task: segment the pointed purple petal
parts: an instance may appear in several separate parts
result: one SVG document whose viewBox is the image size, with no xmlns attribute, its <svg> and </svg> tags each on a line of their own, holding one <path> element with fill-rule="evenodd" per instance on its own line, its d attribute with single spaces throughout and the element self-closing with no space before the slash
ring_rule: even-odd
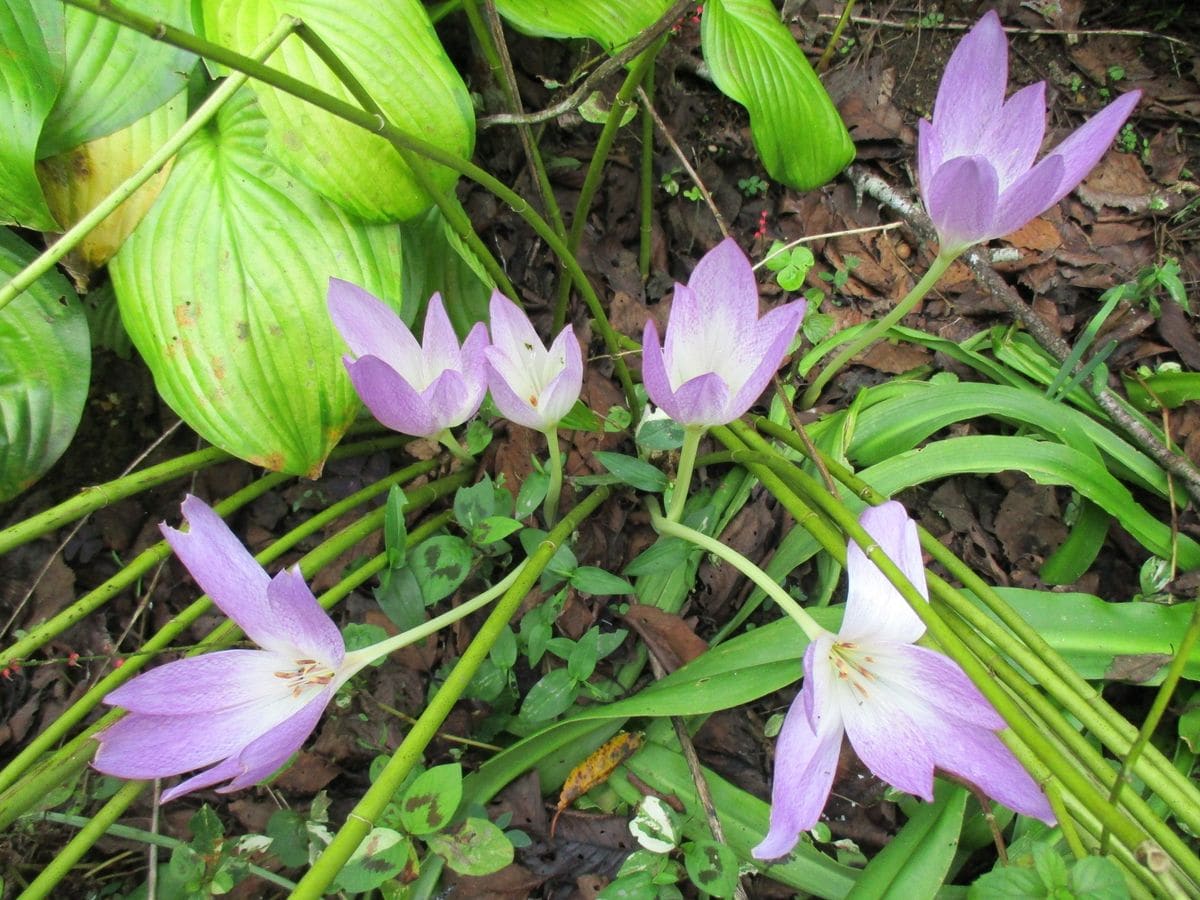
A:
<svg viewBox="0 0 1200 900">
<path fill-rule="evenodd" d="M 286 689 L 269 702 L 249 704 L 187 716 L 129 714 L 95 736 L 101 745 L 92 764 L 101 772 L 125 778 L 150 779 L 183 773 L 211 765 L 231 755 L 293 715 L 307 702 L 312 692 L 296 697 Z"/>
<path fill-rule="evenodd" d="M 709 372 L 691 379 L 682 385 L 674 394 L 673 401 L 677 407 L 680 417 L 676 419 L 680 424 L 713 426 L 726 424 L 737 417 L 729 413 L 730 401 L 729 389 L 723 379 L 715 373 Z"/>
<path fill-rule="evenodd" d="M 162 524 L 161 529 L 167 541 L 199 585 L 220 609 L 235 622 L 250 639 L 261 645 L 270 640 L 275 628 L 267 601 L 267 586 L 269 577 L 220 517 L 206 503 L 189 494 L 182 504 L 183 517 L 190 526 L 186 533 Z"/>
<path fill-rule="evenodd" d="M 998 236 L 994 221 L 998 199 L 998 181 L 995 169 L 982 157 L 957 157 L 946 162 L 933 174 L 925 199 L 927 210 L 940 238 L 943 253 L 964 249 L 972 244 Z"/>
<path fill-rule="evenodd" d="M 532 407 L 527 398 L 517 394 L 511 387 L 505 359 L 495 347 L 489 347 L 488 354 L 489 386 L 494 404 L 504 418 L 521 426 L 539 431 L 546 427 L 546 422 L 538 410 Z"/>
<path fill-rule="evenodd" d="M 680 422 L 680 410 L 675 401 L 675 394 L 665 367 L 664 354 L 660 344 L 656 325 L 652 319 L 648 319 L 644 328 L 642 347 L 642 379 L 650 401 L 674 420 Z"/>
<path fill-rule="evenodd" d="M 1090 118 L 1055 148 L 1043 162 L 1056 157 L 1062 160 L 1063 170 L 1060 183 L 1052 197 L 1047 199 L 1046 208 L 1058 202 L 1078 185 L 1095 166 L 1107 151 L 1116 135 L 1132 112 L 1141 96 L 1141 90 L 1136 90 L 1123 95 Z"/>
<path fill-rule="evenodd" d="M 980 136 L 980 140 L 974 155 L 981 155 L 988 159 L 996 170 L 1002 192 L 1033 165 L 1041 146 L 1045 130 L 1046 110 L 1044 81 L 1024 87 L 1007 100 L 1000 111 Z"/>
<path fill-rule="evenodd" d="M 936 748 L 935 759 L 937 768 L 976 785 L 987 796 L 1020 814 L 1036 818 L 1053 825 L 1056 819 L 1044 792 L 994 732 L 948 719 L 933 724 L 929 737 Z"/>
<path fill-rule="evenodd" d="M 909 690 L 915 695 L 924 696 L 932 706 L 944 713 L 981 728 L 995 731 L 1006 727 L 1006 723 L 967 676 L 958 663 L 940 652 L 914 645 L 904 651 Z"/>
<path fill-rule="evenodd" d="M 478 410 L 487 391 L 487 375 L 485 357 L 485 350 L 489 345 L 489 338 L 486 326 L 482 323 L 476 323 L 468 333 L 462 347 L 462 372 L 465 394 L 461 404 L 464 410 L 463 421 L 472 417 Z"/>
<path fill-rule="evenodd" d="M 1010 188 L 1001 195 L 995 216 L 994 237 L 1000 237 L 1012 233 L 1049 209 L 1058 200 L 1054 196 L 1063 178 L 1063 163 L 1057 156 L 1049 156 L 1020 177 Z"/>
<path fill-rule="evenodd" d="M 931 189 L 933 178 L 944 159 L 936 131 L 927 120 L 921 119 L 918 123 L 918 180 L 921 197 L 928 197 Z"/>
<path fill-rule="evenodd" d="M 555 425 L 570 412 L 578 399 L 582 389 L 583 373 L 582 350 L 578 339 L 575 335 L 572 327 L 567 325 L 550 346 L 549 355 L 552 368 L 562 361 L 562 367 L 545 387 L 539 400 L 539 409 L 547 423 Z"/>
<path fill-rule="evenodd" d="M 376 356 L 402 371 L 411 373 L 411 368 L 420 357 L 420 347 L 407 325 L 402 321 L 396 311 L 361 287 L 337 278 L 330 278 L 328 290 L 328 307 L 334 324 L 355 356 Z"/>
<path fill-rule="evenodd" d="M 738 388 L 730 406 L 730 412 L 735 419 L 741 417 L 764 391 L 779 368 L 790 344 L 794 338 L 804 317 L 807 301 L 799 300 L 769 311 L 753 328 L 753 338 L 743 349 L 749 359 L 758 361 L 756 367 Z"/>
<path fill-rule="evenodd" d="M 450 369 L 458 370 L 461 366 L 461 349 L 456 334 L 445 310 L 440 293 L 434 293 L 426 307 L 422 344 L 422 357 L 424 361 L 426 375 L 430 380 L 443 370 Z"/>
<path fill-rule="evenodd" d="M 316 725 L 332 694 L 327 691 L 315 697 L 294 715 L 248 745 L 239 753 L 163 792 L 160 802 L 165 803 L 201 789 L 227 781 L 231 782 L 217 789 L 221 794 L 249 786 L 266 778 L 282 766 L 300 747 Z"/>
<path fill-rule="evenodd" d="M 758 287 L 750 261 L 732 238 L 726 238 L 701 258 L 689 278 L 687 286 L 698 296 L 700 310 L 705 314 L 710 327 L 720 327 L 719 322 L 726 319 L 735 330 L 750 329 L 758 317 Z"/>
<path fill-rule="evenodd" d="M 899 592 L 853 540 L 847 547 L 846 573 L 848 586 L 846 609 L 839 635 L 842 641 L 861 643 L 880 641 L 911 643 L 924 634 L 925 626 Z M 901 503 L 890 501 L 876 507 L 868 507 L 860 517 L 860 523 L 883 551 L 924 596 L 928 596 L 917 528 Z"/>
<path fill-rule="evenodd" d="M 494 290 L 489 301 L 489 315 L 493 345 L 513 359 L 520 359 L 537 348 L 544 349 L 544 345 L 526 314 L 511 300 L 498 291 Z"/>
<path fill-rule="evenodd" d="M 482 400 L 482 391 L 470 390 L 462 373 L 456 370 L 447 369 L 440 374 L 423 394 L 424 404 L 430 411 L 434 434 L 461 424 L 476 413 Z"/>
<path fill-rule="evenodd" d="M 1008 70 L 1007 57 L 1007 41 L 996 11 L 989 11 L 960 41 L 948 62 L 940 83 L 934 107 L 932 123 L 937 132 L 946 159 L 970 154 L 978 139 L 980 123 L 989 121 L 1000 109 L 1007 87 Z"/>
<path fill-rule="evenodd" d="M 714 333 L 709 330 L 714 321 L 706 314 L 697 294 L 688 287 L 677 283 L 674 289 L 663 346 L 663 360 L 667 372 L 680 384 L 689 379 L 712 369 L 714 363 L 710 346 Z M 653 324 L 649 319 L 647 325 Z"/>
<path fill-rule="evenodd" d="M 205 715 L 217 709 L 266 702 L 281 695 L 283 683 L 273 675 L 292 662 L 268 651 L 234 649 L 173 661 L 141 674 L 107 694 L 103 702 L 142 714 L 176 716 Z"/>
<path fill-rule="evenodd" d="M 267 587 L 267 595 L 275 621 L 274 646 L 266 647 L 296 659 L 313 659 L 335 669 L 341 664 L 345 654 L 345 645 L 341 633 L 328 614 L 319 604 L 297 565 L 276 574 Z"/>
<path fill-rule="evenodd" d="M 812 730 L 805 709 L 805 694 L 811 692 L 807 681 L 804 690 L 793 702 L 786 716 L 776 747 L 770 814 L 770 828 L 762 842 L 752 849 L 752 855 L 758 859 L 771 859 L 784 856 L 794 848 L 801 834 L 816 825 L 827 801 L 836 771 L 843 733 L 841 727 L 828 727 L 819 735 Z"/>
<path fill-rule="evenodd" d="M 439 431 L 428 405 L 412 385 L 383 360 L 374 356 L 365 356 L 356 361 L 346 361 L 346 367 L 358 395 L 379 422 L 389 428 L 400 433 L 418 437 L 428 437 Z"/>
</svg>

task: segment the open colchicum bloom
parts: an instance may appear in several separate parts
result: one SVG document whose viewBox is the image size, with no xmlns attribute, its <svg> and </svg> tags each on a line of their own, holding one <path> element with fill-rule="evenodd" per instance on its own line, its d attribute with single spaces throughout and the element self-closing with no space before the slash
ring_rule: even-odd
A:
<svg viewBox="0 0 1200 900">
<path fill-rule="evenodd" d="M 732 239 L 727 238 L 699 260 L 686 285 L 676 284 L 664 341 L 661 347 L 655 321 L 647 320 L 643 338 L 643 381 L 650 400 L 683 426 L 708 427 L 727 424 L 743 415 L 765 389 L 780 364 L 803 319 L 806 303 L 802 300 L 780 306 L 759 319 L 758 288 L 750 262 Z"/>
<path fill-rule="evenodd" d="M 495 290 L 490 299 L 489 312 L 492 341 L 485 351 L 489 386 L 495 405 L 505 418 L 525 427 L 547 433 L 554 430 L 578 400 L 582 388 L 583 368 L 581 347 L 570 325 L 564 328 L 547 350 L 525 313 L 514 302 Z"/>
<path fill-rule="evenodd" d="M 296 567 L 269 577 L 217 514 L 198 498 L 188 495 L 181 508 L 191 530 L 184 532 L 162 525 L 165 538 L 204 591 L 262 650 L 234 649 L 181 659 L 142 674 L 108 694 L 104 702 L 127 709 L 129 714 L 96 735 L 100 745 L 92 765 L 105 774 L 132 779 L 153 779 L 205 769 L 163 793 L 162 802 L 226 781 L 217 791 L 228 792 L 252 785 L 278 770 L 305 741 L 341 684 L 365 663 L 347 656 L 340 632 L 318 603 Z"/>
<path fill-rule="evenodd" d="M 805 684 L 787 714 L 777 745 L 769 834 L 752 852 L 757 859 L 772 859 L 789 853 L 802 833 L 816 825 L 832 786 L 844 734 L 864 764 L 882 781 L 932 802 L 935 768 L 973 784 L 995 800 L 1020 813 L 1053 824 L 1054 816 L 1043 792 L 997 735 L 1006 724 L 955 662 L 941 653 L 913 644 L 925 632 L 923 623 L 874 563 L 852 541 L 847 550 L 848 595 L 840 633 L 822 633 L 810 643 L 804 657 Z M 915 587 L 928 597 L 917 532 L 902 505 L 893 501 L 864 511 L 860 523 Z"/>
<path fill-rule="evenodd" d="M 989 11 L 962 39 L 951 56 L 939 86 L 931 121 L 919 121 L 918 169 L 921 194 L 939 236 L 942 255 L 957 254 L 969 246 L 1011 233 L 1055 205 L 1079 183 L 1102 157 L 1141 96 L 1138 90 L 1123 95 L 1092 117 L 1035 165 L 1045 130 L 1045 82 L 1027 86 L 1005 101 L 1008 75 L 1007 42 L 996 11 Z"/>
<path fill-rule="evenodd" d="M 343 360 L 357 393 L 374 416 L 389 429 L 417 437 L 438 437 L 476 414 L 487 388 L 484 355 L 488 340 L 485 325 L 477 323 L 460 346 L 439 294 L 432 295 L 427 308 L 421 344 L 394 311 L 362 288 L 340 279 L 330 278 L 328 302 L 333 322 L 357 359 L 347 355 Z"/>
</svg>

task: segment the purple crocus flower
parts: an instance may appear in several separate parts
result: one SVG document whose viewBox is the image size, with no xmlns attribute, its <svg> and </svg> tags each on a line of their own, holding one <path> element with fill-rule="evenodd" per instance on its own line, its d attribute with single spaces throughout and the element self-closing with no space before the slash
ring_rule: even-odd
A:
<svg viewBox="0 0 1200 900">
<path fill-rule="evenodd" d="M 840 633 L 821 635 L 811 642 L 804 656 L 805 686 L 788 711 L 777 745 L 769 833 L 752 852 L 759 860 L 784 856 L 794 847 L 801 833 L 816 825 L 831 789 L 844 734 L 866 766 L 884 782 L 932 802 L 934 769 L 939 769 L 978 786 L 985 794 L 1018 812 L 1053 824 L 1054 816 L 1043 792 L 997 735 L 1006 724 L 953 660 L 938 652 L 913 644 L 925 631 L 923 623 L 892 584 L 853 541 L 847 548 L 848 595 Z M 916 527 L 901 504 L 893 501 L 865 510 L 859 522 L 914 586 L 928 597 Z"/>
<path fill-rule="evenodd" d="M 434 293 L 427 308 L 421 344 L 393 310 L 361 287 L 331 277 L 327 301 L 335 325 L 357 359 L 346 355 L 345 365 L 358 394 L 375 417 L 389 429 L 417 437 L 435 437 L 467 420 L 478 410 L 487 388 L 483 350 L 488 342 L 485 325 L 477 323 L 460 346 L 439 294 Z"/>
<path fill-rule="evenodd" d="M 750 262 L 733 239 L 727 238 L 699 260 L 686 286 L 676 284 L 664 343 L 661 347 L 655 321 L 647 320 L 643 338 L 643 381 L 650 400 L 681 425 L 706 427 L 726 424 L 742 416 L 762 393 L 780 364 L 803 319 L 806 303 L 802 300 L 786 304 L 759 318 L 758 288 Z"/>
<path fill-rule="evenodd" d="M 544 432 L 552 431 L 572 408 L 578 399 L 582 387 L 583 367 L 581 348 L 571 326 L 565 327 L 547 350 L 524 311 L 498 291 L 493 291 L 489 307 L 492 342 L 486 350 L 489 388 L 496 406 L 505 418 L 525 427 Z"/>
<path fill-rule="evenodd" d="M 104 773 L 129 779 L 152 779 L 205 769 L 163 793 L 162 802 L 226 781 L 217 791 L 230 792 L 259 782 L 281 767 L 312 732 L 325 708 L 342 683 L 361 667 L 361 660 L 349 660 L 340 632 L 318 603 L 296 567 L 269 577 L 215 512 L 198 498 L 188 495 L 181 508 L 191 530 L 184 532 L 162 525 L 167 541 L 211 599 L 262 649 L 233 649 L 175 661 L 140 675 L 107 695 L 105 702 L 129 710 L 127 715 L 95 736 L 101 745 L 92 765 Z"/>
<path fill-rule="evenodd" d="M 958 44 L 948 63 L 937 93 L 932 122 L 919 121 L 918 171 L 921 194 L 939 236 L 942 254 L 957 254 L 969 246 L 1011 233 L 1059 202 L 1099 162 L 1140 97 L 1141 91 L 1128 92 L 1100 111 L 1035 165 L 1045 130 L 1045 82 L 1027 86 L 1005 101 L 1008 71 L 1006 38 L 996 11 L 988 11 Z"/>
</svg>

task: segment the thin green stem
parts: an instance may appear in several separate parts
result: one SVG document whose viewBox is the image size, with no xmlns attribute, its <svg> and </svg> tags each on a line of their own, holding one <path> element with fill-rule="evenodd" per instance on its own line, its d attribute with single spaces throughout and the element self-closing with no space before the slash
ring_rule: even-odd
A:
<svg viewBox="0 0 1200 900">
<path fill-rule="evenodd" d="M 126 782 L 91 818 L 42 870 L 38 875 L 19 896 L 19 900 L 40 900 L 51 895 L 55 888 L 69 873 L 71 869 L 116 821 L 125 810 L 141 792 L 145 786 L 145 782 Z"/>
<path fill-rule="evenodd" d="M 0 555 L 64 525 L 77 520 L 119 500 L 231 458 L 229 453 L 218 448 L 211 447 L 175 458 L 103 484 L 84 488 L 76 495 L 44 511 L 0 531 Z"/>
<path fill-rule="evenodd" d="M 548 457 L 547 461 L 549 480 L 543 506 L 543 515 L 544 523 L 547 529 L 552 528 L 557 520 L 563 481 L 563 462 L 560 449 L 557 427 L 545 432 L 548 449 Z"/>
<path fill-rule="evenodd" d="M 508 589 L 518 577 L 525 564 L 521 563 L 501 581 L 480 594 L 455 608 L 426 622 L 379 642 L 346 654 L 343 664 L 346 677 L 350 677 L 367 665 L 411 644 L 421 641 L 489 604 Z"/>
<path fill-rule="evenodd" d="M 836 51 L 838 42 L 845 28 L 849 22 L 855 5 L 855 0 L 849 0 L 845 4 L 841 14 L 829 39 L 827 45 L 815 67 L 815 71 L 820 74 L 825 72 L 833 55 Z"/>
<path fill-rule="evenodd" d="M 187 846 L 186 842 L 169 836 L 133 827 L 113 823 L 105 832 L 107 836 L 161 847 L 172 850 Z M 92 821 L 91 817 L 48 811 L 37 816 L 42 820 L 78 828 L 84 828 Z M 296 888 L 294 882 L 276 873 L 247 861 L 247 871 L 254 876 L 288 890 Z"/>
<path fill-rule="evenodd" d="M 703 426 L 690 425 L 685 427 L 683 441 L 667 519 L 673 522 L 681 522 L 689 492 L 699 445 L 707 429 Z"/>
<path fill-rule="evenodd" d="M 901 299 L 889 313 L 862 332 L 836 355 L 821 371 L 802 395 L 800 407 L 807 409 L 815 404 L 823 388 L 836 373 L 857 354 L 880 338 L 886 331 L 903 319 L 921 299 L 925 297 L 957 257 L 958 254 L 943 255 L 939 253 L 925 274 L 905 297 Z"/>
<path fill-rule="evenodd" d="M 637 411 L 637 396 L 628 368 L 620 351 L 620 342 L 608 319 L 601 301 L 578 262 L 557 233 L 523 198 L 480 167 L 433 144 L 401 130 L 383 118 L 310 86 L 295 78 L 240 54 L 148 17 L 117 7 L 109 0 L 62 0 L 67 4 L 119 23 L 154 38 L 213 60 L 298 98 L 454 171 L 474 181 L 509 206 L 541 237 L 564 264 L 585 301 L 608 350 L 631 411 Z M 507 283 L 502 276 L 497 283 Z"/>
<path fill-rule="evenodd" d="M 662 516 L 658 511 L 652 500 L 650 506 L 651 524 L 659 534 L 683 539 L 729 563 L 771 597 L 798 625 L 811 641 L 828 632 L 814 620 L 775 580 L 744 556 L 722 542 L 694 529 Z"/>
<path fill-rule="evenodd" d="M 452 455 L 461 461 L 469 464 L 474 465 L 476 461 L 472 455 L 466 450 L 453 434 L 450 429 L 446 428 L 435 437 Z"/>
<path fill-rule="evenodd" d="M 400 786 L 421 758 L 426 748 L 465 691 L 476 672 L 559 546 L 608 496 L 609 488 L 601 486 L 586 497 L 569 512 L 528 559 L 515 580 L 499 601 L 441 687 L 373 783 L 350 813 L 343 825 L 297 886 L 291 900 L 319 900 L 358 846 L 371 830 Z"/>
<path fill-rule="evenodd" d="M 185 143 L 214 117 L 220 108 L 248 80 L 246 75 L 238 73 L 226 80 L 212 94 L 162 146 L 150 156 L 138 170 L 123 182 L 40 255 L 0 289 L 0 310 L 7 305 L 73 249 L 119 206 L 160 170 L 182 147 Z M 252 51 L 250 58 L 258 62 L 267 58 L 295 28 L 296 20 L 285 16 L 265 40 Z"/>
<path fill-rule="evenodd" d="M 601 184 L 608 157 L 627 110 L 640 83 L 644 80 L 665 40 L 665 36 L 636 58 L 617 93 L 609 110 L 589 163 L 572 218 L 567 244 L 568 249 L 573 255 L 580 246 L 593 199 Z M 564 327 L 571 285 L 570 279 L 561 279 L 553 318 L 552 333 L 557 333 Z"/>
</svg>

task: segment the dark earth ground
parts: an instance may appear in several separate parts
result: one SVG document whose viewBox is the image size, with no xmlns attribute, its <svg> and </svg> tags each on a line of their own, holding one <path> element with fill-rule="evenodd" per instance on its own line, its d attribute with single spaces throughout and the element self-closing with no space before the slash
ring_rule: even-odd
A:
<svg viewBox="0 0 1200 900">
<path fill-rule="evenodd" d="M 1013 237 L 1020 261 L 998 267 L 1057 333 L 1071 341 L 1096 311 L 1102 290 L 1133 278 L 1143 266 L 1174 256 L 1190 289 L 1200 280 L 1200 207 L 1193 171 L 1200 158 L 1200 14 L 1190 2 L 1113 4 L 1063 0 L 1058 18 L 1008 0 L 995 5 L 1010 28 L 1012 83 L 1049 82 L 1049 131 L 1060 136 L 1097 108 L 1102 86 L 1146 91 L 1133 119 L 1136 153 L 1110 153 L 1078 192 Z M 804 195 L 772 183 L 764 195 L 746 197 L 738 183 L 755 175 L 769 182 L 752 149 L 744 111 L 713 89 L 700 64 L 698 25 L 685 21 L 658 61 L 656 106 L 741 245 L 759 260 L 773 241 L 881 224 L 896 219 L 842 178 Z M 916 119 L 928 115 L 945 59 L 962 32 L 948 25 L 973 22 L 985 7 L 971 2 L 918 7 L 864 2 L 824 77 L 857 142 L 858 161 L 905 193 L 912 187 Z M 245 464 L 228 463 L 100 510 L 73 532 L 65 530 L 8 554 L 0 571 L 0 612 L 10 632 L 41 620 L 104 580 L 158 537 L 157 523 L 176 520 L 185 489 L 210 499 L 226 496 L 260 474 Z M 655 187 L 653 275 L 644 285 L 637 272 L 639 128 L 623 130 L 587 226 L 582 263 L 609 303 L 614 326 L 638 339 L 646 314 L 665 315 L 664 295 L 722 235 L 706 205 Z M 901 497 L 917 517 L 987 578 L 1001 584 L 1040 588 L 1038 566 L 1067 533 L 1061 517 L 1069 493 L 1008 473 L 990 478 L 955 478 Z M 21 668 L 0 678 L 0 758 L 9 758 L 100 675 L 196 595 L 182 568 L 172 561 L 46 649 L 51 658 L 78 652 L 85 662 Z M 114 478 L 144 453 L 146 465 L 197 449 L 198 441 L 159 400 L 141 362 L 98 350 L 89 405 L 72 449 L 38 487 L 0 509 L 0 526 L 11 524 L 87 486 Z M 615 870 L 632 843 L 621 826 L 585 840 L 545 839 L 546 810 L 539 797 L 514 789 L 506 799 L 535 841 L 513 870 L 466 888 L 460 895 L 586 897 Z M 819 277 L 859 260 L 842 288 L 821 307 L 842 326 L 881 315 L 904 293 L 932 258 L 906 228 L 816 241 L 809 285 L 829 288 Z M 315 740 L 272 790 L 301 811 L 319 790 L 328 790 L 337 822 L 364 789 L 369 737 L 357 713 L 381 716 L 369 697 L 326 716 Z M 464 184 L 461 194 L 477 228 L 501 259 L 544 334 L 556 291 L 555 262 L 517 217 L 482 191 Z M 257 550 L 310 514 L 399 464 L 397 453 L 330 463 L 320 482 L 298 482 L 255 503 L 232 524 Z M 762 722 L 792 699 L 790 692 L 755 707 L 714 715 L 695 739 L 703 761 L 736 783 L 766 797 L 772 741 L 763 737 Z M 1113 371 L 1171 360 L 1200 371 L 1200 350 L 1191 321 L 1171 311 L 1158 321 L 1142 308 L 1122 308 L 1105 329 L 1119 344 L 1109 364 Z M 1010 320 L 1006 311 L 956 266 L 907 324 L 955 340 Z M 432 673 L 466 645 L 469 627 L 442 644 L 400 653 L 373 675 L 372 698 L 414 716 L 421 708 Z M 635 506 L 618 498 L 582 530 L 575 548 L 581 562 L 619 572 L 654 536 Z M 954 368 L 954 363 L 912 345 L 881 345 L 837 377 L 822 396 L 822 411 L 841 407 L 861 388 L 917 367 Z M 527 110 L 542 108 L 554 98 L 539 78 L 563 79 L 595 48 L 510 37 Z M 541 140 L 562 209 L 573 208 L 583 169 L 560 162 L 589 159 L 599 127 L 567 114 L 546 127 Z M 851 837 L 868 850 L 886 843 L 899 814 L 872 783 L 860 797 L 837 790 L 829 811 L 835 836 Z M 706 564 L 685 615 L 688 629 L 706 638 L 739 606 L 749 587 Z M 1122 600 L 1137 592 L 1140 551 L 1114 529 L 1109 550 L 1075 588 Z M 784 513 L 761 496 L 739 514 L 725 538 L 754 559 L 766 559 L 786 524 Z M 126 888 L 141 881 L 146 856 L 139 846 L 111 839 L 91 859 L 119 858 L 94 876 L 81 869 L 68 892 L 74 897 L 127 878 Z M 0 835 L 0 869 L 35 870 L 69 835 L 45 825 Z M 261 830 L 278 803 L 270 791 L 252 790 L 226 797 L 204 792 L 234 834 Z M 819 0 L 784 4 L 794 32 L 814 61 L 827 43 L 840 5 Z M 528 196 L 530 182 L 511 130 L 483 131 L 476 157 Z M 493 442 L 490 470 L 519 481 L 539 444 L 519 428 Z M 621 435 L 567 435 L 569 473 L 595 470 L 591 450 L 620 448 Z M 1172 413 L 1170 431 L 1194 462 L 1200 460 L 1200 410 L 1192 403 Z M 598 601 L 572 597 L 558 625 L 571 638 L 609 616 Z M 593 365 L 584 398 L 601 412 L 621 400 L 616 385 Z M 161 831 L 183 837 L 195 803 L 163 808 Z M 485 711 L 463 702 L 443 729 L 466 737 Z M 365 591 L 343 606 L 346 620 L 384 621 Z M 661 138 L 656 144 L 656 178 L 680 165 Z M 1134 714 L 1148 702 L 1145 693 L 1123 687 L 1115 698 Z M 151 810 L 144 800 L 123 820 L 146 828 Z M 756 896 L 787 896 L 787 891 L 758 878 L 752 889 Z M 1200 538 L 1194 511 L 1185 511 L 1179 526 Z M 433 744 L 429 764 L 443 761 L 450 743 Z M 763 278 L 763 298 L 776 303 L 782 291 Z M 468 71 L 473 90 L 486 86 L 486 70 Z M 1078 29 L 1079 40 L 1033 31 Z M 259 896 L 263 885 L 250 881 L 238 893 Z M 393 720 L 389 738 L 398 742 L 405 723 Z M 1140 498 L 1166 518 L 1170 510 Z"/>
</svg>

